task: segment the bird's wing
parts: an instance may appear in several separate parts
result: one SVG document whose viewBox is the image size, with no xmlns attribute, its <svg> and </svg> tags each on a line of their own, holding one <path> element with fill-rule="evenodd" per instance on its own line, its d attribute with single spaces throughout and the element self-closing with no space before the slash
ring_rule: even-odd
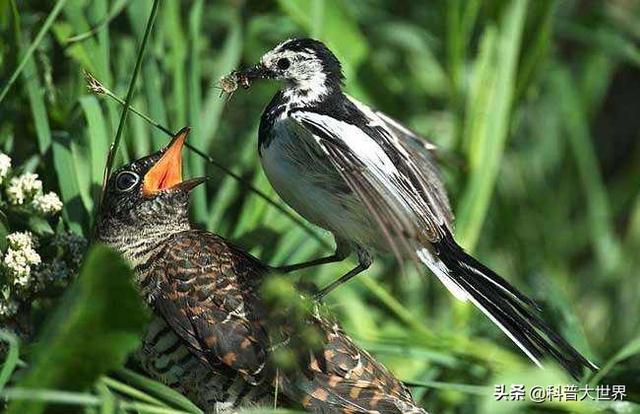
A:
<svg viewBox="0 0 640 414">
<path fill-rule="evenodd" d="M 301 128 L 305 129 L 314 140 L 352 190 L 366 207 L 374 220 L 382 230 L 393 252 L 400 257 L 415 254 L 415 241 L 431 242 L 441 239 L 442 229 L 448 227 L 448 214 L 442 207 L 433 191 L 429 179 L 416 165 L 417 160 L 412 157 L 385 128 L 370 122 L 360 110 L 352 117 L 339 119 L 334 116 L 306 110 L 295 110 L 290 113 L 290 118 Z"/>
<path fill-rule="evenodd" d="M 405 142 L 409 145 L 414 146 L 422 151 L 431 152 L 435 152 L 437 148 L 436 144 L 430 141 L 403 125 L 395 119 L 381 111 L 374 109 L 352 97 L 345 94 L 345 97 L 354 105 L 363 112 L 369 112 L 380 119 L 386 126 L 400 141 Z"/>
<path fill-rule="evenodd" d="M 350 96 L 345 95 L 354 106 L 365 115 L 368 120 L 370 125 L 382 129 L 381 133 L 390 137 L 396 142 L 416 160 L 415 165 L 422 175 L 426 184 L 434 196 L 434 200 L 438 205 L 439 209 L 443 212 L 450 227 L 452 226 L 454 216 L 450 204 L 446 190 L 442 181 L 441 174 L 433 154 L 437 151 L 437 146 L 430 141 L 404 126 L 398 121 L 386 114 L 380 111 L 370 107 Z"/>
<path fill-rule="evenodd" d="M 306 409 L 313 412 L 330 412 L 420 414 L 425 414 L 425 411 L 417 406 L 407 388 L 384 367 L 365 351 L 356 345 L 351 340 L 338 326 L 318 317 L 314 317 L 312 322 L 323 336 L 322 353 L 311 354 L 307 369 L 297 375 L 283 378 L 282 382 L 285 393 L 301 401 Z"/>
<path fill-rule="evenodd" d="M 273 325 L 266 308 L 260 308 L 262 302 L 255 290 L 266 271 L 265 265 L 211 233 L 191 231 L 174 236 L 168 248 L 161 253 L 161 262 L 154 267 L 152 278 L 160 284 L 153 306 L 187 345 L 191 352 L 212 366 L 225 366 L 240 374 L 250 383 L 255 384 L 277 378 L 287 398 L 300 402 L 314 412 L 329 413 L 341 411 L 366 414 L 381 413 L 424 413 L 414 402 L 408 390 L 389 372 L 355 344 L 335 325 L 311 315 L 305 325 L 312 324 L 323 339 L 320 349 L 307 345 L 295 353 L 301 357 L 299 369 L 280 371 L 276 374 L 267 362 L 268 353 L 273 347 L 265 329 Z M 284 321 L 283 326 L 272 326 L 281 330 L 289 337 L 276 346 L 287 346 L 295 341 L 291 336 L 308 334 L 308 330 L 300 331 Z"/>
<path fill-rule="evenodd" d="M 254 294 L 238 279 L 243 277 L 259 279 L 264 267 L 249 256 L 238 253 L 221 239 L 209 233 L 201 232 L 186 232 L 175 237 L 163 253 L 161 263 L 153 268 L 153 278 L 159 285 L 158 294 L 153 301 L 154 308 L 186 343 L 190 350 L 205 362 L 215 366 L 225 366 L 238 372 L 250 383 L 258 383 L 265 365 L 268 342 L 252 300 L 247 300 Z"/>
<path fill-rule="evenodd" d="M 344 110 L 331 113 L 296 110 L 290 112 L 291 118 L 314 140 L 381 228 L 394 253 L 415 258 L 427 265 L 438 279 L 460 300 L 469 300 L 495 323 L 536 363 L 544 356 L 552 356 L 577 378 L 585 367 L 596 368 L 559 335 L 549 328 L 537 314 L 535 303 L 517 290 L 509 282 L 482 265 L 466 253 L 456 244 L 444 210 L 428 176 L 417 164 L 418 159 L 408 151 L 388 129 L 366 111 L 346 105 Z"/>
</svg>

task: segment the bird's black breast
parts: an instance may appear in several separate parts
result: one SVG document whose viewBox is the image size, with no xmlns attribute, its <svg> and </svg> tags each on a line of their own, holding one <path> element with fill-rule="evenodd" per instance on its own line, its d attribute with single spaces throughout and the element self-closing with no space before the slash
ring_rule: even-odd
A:
<svg viewBox="0 0 640 414">
<path fill-rule="evenodd" d="M 302 110 L 311 112 L 315 112 L 331 116 L 337 119 L 357 125 L 367 125 L 367 119 L 347 100 L 339 89 L 331 88 L 329 93 L 317 102 L 309 103 L 302 105 L 294 100 L 288 99 L 282 91 L 277 92 L 263 112 L 259 128 L 258 146 L 260 153 L 262 148 L 268 147 L 274 138 L 273 127 L 278 118 L 285 112 L 290 113 L 296 110 Z M 347 107 L 349 103 L 352 108 Z"/>
<path fill-rule="evenodd" d="M 265 109 L 261 117 L 258 134 L 258 150 L 260 154 L 263 147 L 268 147 L 273 139 L 273 128 L 276 120 L 287 108 L 287 102 L 280 90 L 274 96 Z"/>
</svg>

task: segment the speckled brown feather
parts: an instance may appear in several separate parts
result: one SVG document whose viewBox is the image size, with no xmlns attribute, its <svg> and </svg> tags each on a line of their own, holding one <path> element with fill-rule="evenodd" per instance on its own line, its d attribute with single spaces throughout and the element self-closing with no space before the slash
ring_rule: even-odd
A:
<svg viewBox="0 0 640 414">
<path fill-rule="evenodd" d="M 162 251 L 151 274 L 157 281 L 158 289 L 153 306 L 198 356 L 211 365 L 224 365 L 238 372 L 250 383 L 255 384 L 262 381 L 261 375 L 266 361 L 267 335 L 260 322 L 253 290 L 256 276 L 267 270 L 252 258 L 232 249 L 221 239 L 211 233 L 194 231 L 188 231 L 174 235 Z"/>
<path fill-rule="evenodd" d="M 270 268 L 213 233 L 191 229 L 188 216 L 189 192 L 199 180 L 183 182 L 150 193 L 145 186 L 147 174 L 159 165 L 168 168 L 182 165 L 174 161 L 161 163 L 166 155 L 175 156 L 174 145 L 181 145 L 188 130 L 182 129 L 167 148 L 123 166 L 110 177 L 98 219 L 97 240 L 119 251 L 134 269 L 136 282 L 141 294 L 155 314 L 133 359 L 148 375 L 186 395 L 207 413 L 236 413 L 240 408 L 272 407 L 278 386 L 278 405 L 284 407 L 304 407 L 313 413 L 424 413 L 413 401 L 407 389 L 381 365 L 353 343 L 337 326 L 316 314 L 310 315 L 308 306 L 295 307 L 296 294 L 287 296 L 275 307 L 268 294 L 262 295 L 263 282 L 278 281 L 266 278 Z M 279 350 L 293 351 L 295 362 L 290 368 L 276 362 Z M 118 184 L 121 176 L 129 178 L 124 188 Z M 171 170 L 171 177 L 179 176 L 178 171 Z M 308 336 L 321 340 L 307 341 Z"/>
<path fill-rule="evenodd" d="M 258 288 L 268 268 L 252 257 L 211 233 L 191 230 L 179 233 L 169 238 L 158 254 L 147 274 L 158 288 L 151 294 L 153 307 L 188 345 L 191 351 L 212 367 L 221 365 L 241 374 L 246 381 L 252 384 L 275 381 L 275 371 L 268 366 L 267 354 L 270 347 L 266 324 L 261 318 L 265 313 L 258 295 Z M 390 373 L 367 353 L 354 344 L 338 326 L 318 317 L 311 317 L 310 322 L 322 333 L 324 341 L 320 353 L 311 353 L 300 373 L 278 374 L 279 386 L 287 397 L 302 404 L 309 411 L 320 413 L 424 413 L 414 402 L 408 390 Z"/>
<path fill-rule="evenodd" d="M 330 325 L 326 320 L 314 318 L 313 322 L 324 335 L 324 345 L 321 355 L 311 355 L 307 369 L 309 373 L 294 376 L 283 380 L 283 388 L 291 395 L 300 395 L 303 406 L 311 411 L 321 413 L 425 413 L 422 409 L 416 406 L 408 389 L 370 355 L 353 343 L 337 324 Z"/>
</svg>

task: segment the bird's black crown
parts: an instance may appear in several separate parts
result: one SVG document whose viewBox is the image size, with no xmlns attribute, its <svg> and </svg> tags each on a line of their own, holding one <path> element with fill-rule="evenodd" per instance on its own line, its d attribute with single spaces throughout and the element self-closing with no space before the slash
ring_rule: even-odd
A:
<svg viewBox="0 0 640 414">
<path fill-rule="evenodd" d="M 284 42 L 280 46 L 280 50 L 284 51 L 287 50 L 294 52 L 309 52 L 314 54 L 322 63 L 323 71 L 335 81 L 342 83 L 344 76 L 342 70 L 342 66 L 340 62 L 333 52 L 322 42 L 318 40 L 310 38 L 295 38 Z"/>
</svg>

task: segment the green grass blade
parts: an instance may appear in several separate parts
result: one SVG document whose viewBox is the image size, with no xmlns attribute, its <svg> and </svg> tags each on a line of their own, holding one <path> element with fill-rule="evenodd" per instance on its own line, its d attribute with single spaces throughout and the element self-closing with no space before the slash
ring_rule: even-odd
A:
<svg viewBox="0 0 640 414">
<path fill-rule="evenodd" d="M 27 89 L 32 115 L 34 121 L 40 154 L 46 153 L 49 149 L 51 145 L 51 132 L 50 130 L 48 116 L 44 102 L 44 91 L 41 86 L 35 62 L 32 55 L 27 60 L 24 66 L 22 77 Z M 24 48 L 21 30 L 20 17 L 14 0 L 11 1 L 12 13 L 14 22 L 15 36 L 20 54 L 24 54 Z"/>
<path fill-rule="evenodd" d="M 89 153 L 84 141 L 78 137 L 70 142 L 70 146 L 72 161 L 73 161 L 72 168 L 75 174 L 80 197 L 84 211 L 84 216 L 89 216 L 90 221 L 92 218 L 90 213 L 94 211 L 94 203 L 93 192 L 95 188 L 92 183 L 91 173 L 92 167 L 92 161 Z M 89 221 L 89 228 L 93 224 Z"/>
<path fill-rule="evenodd" d="M 3 88 L 0 94 L 0 103 L 2 102 L 13 84 L 16 80 L 48 31 L 62 9 L 67 0 L 58 0 L 44 22 L 38 33 L 23 56 L 20 62 Z"/>
<path fill-rule="evenodd" d="M 106 181 L 110 175 L 117 152 L 119 147 L 130 106 L 134 91 L 137 77 L 139 73 L 148 39 L 156 17 L 159 5 L 159 0 L 154 0 L 146 25 L 145 30 L 139 49 L 138 54 L 131 79 L 129 85 L 117 131 L 113 142 L 110 149 L 105 168 L 103 184 L 103 189 L 106 184 Z"/>
<path fill-rule="evenodd" d="M 102 42 L 100 38 L 88 38 L 83 42 L 66 45 L 66 40 L 69 34 L 75 32 L 82 32 L 89 29 L 91 25 L 81 4 L 83 0 L 71 0 L 64 9 L 64 15 L 65 19 L 60 21 L 55 27 L 56 34 L 61 44 L 65 45 L 67 54 L 74 57 L 87 69 L 95 73 L 106 80 L 109 66 L 105 60 L 108 56 L 107 45 Z M 99 1 L 95 1 L 91 8 L 97 8 Z"/>
<path fill-rule="evenodd" d="M 53 136 L 52 146 L 53 160 L 55 168 L 57 172 L 61 198 L 64 204 L 63 215 L 69 225 L 70 229 L 78 234 L 84 234 L 84 229 L 88 228 L 88 219 L 87 210 L 81 193 L 80 184 L 78 180 L 79 174 L 76 168 L 76 162 L 72 147 L 72 143 L 73 137 L 65 133 L 60 133 Z"/>
<path fill-rule="evenodd" d="M 591 233 L 592 243 L 596 250 L 599 260 L 605 271 L 610 272 L 618 268 L 621 261 L 621 249 L 618 241 L 614 234 L 613 225 L 611 221 L 607 191 L 603 183 L 597 158 L 590 137 L 588 123 L 583 107 L 577 94 L 577 88 L 569 73 L 559 68 L 553 79 L 553 87 L 558 94 L 560 109 L 564 115 L 566 132 L 578 169 L 587 202 L 587 208 Z"/>
<path fill-rule="evenodd" d="M 484 396 L 494 391 L 488 387 L 465 384 L 450 383 L 446 382 L 432 381 L 403 381 L 406 386 L 413 387 L 422 387 L 430 389 L 449 391 L 455 391 L 463 393 Z"/>
<path fill-rule="evenodd" d="M 189 49 L 188 94 L 189 122 L 193 129 L 190 138 L 190 144 L 197 148 L 206 148 L 203 141 L 200 122 L 202 91 L 201 88 L 201 77 L 200 42 L 204 3 L 202 0 L 196 0 L 191 8 L 189 15 Z M 202 186 L 193 192 L 192 203 L 195 221 L 204 222 L 207 218 L 207 191 L 206 186 Z M 204 160 L 192 151 L 189 156 L 189 160 L 190 172 L 194 177 L 205 176 Z"/>
<path fill-rule="evenodd" d="M 109 148 L 108 134 L 109 134 L 107 123 L 97 98 L 90 96 L 84 96 L 80 98 L 80 104 L 86 119 L 87 125 L 87 136 L 91 162 L 90 181 L 92 191 L 93 199 L 99 202 L 99 194 L 102 177 L 102 165 Z"/>
<path fill-rule="evenodd" d="M 471 135 L 470 140 L 472 151 L 468 155 L 471 172 L 468 183 L 460 202 L 457 223 L 457 239 L 466 249 L 473 250 L 477 243 L 489 208 L 509 130 L 511 109 L 516 81 L 516 71 L 527 4 L 527 0 L 513 0 L 509 4 L 502 18 L 500 32 L 495 41 L 495 65 L 487 65 L 482 69 L 493 72 L 494 80 L 491 85 L 480 85 L 492 88 L 487 92 L 491 95 L 482 108 L 472 108 L 471 112 L 481 119 L 468 120 L 474 125 L 473 129 L 467 129 Z M 485 77 L 483 73 L 476 73 L 476 76 Z"/>
<path fill-rule="evenodd" d="M 230 25 L 222 48 L 215 58 L 215 65 L 214 70 L 211 75 L 211 79 L 216 81 L 236 68 L 240 62 L 242 54 L 243 29 L 239 14 L 235 12 L 230 16 Z M 217 148 L 215 146 L 215 136 L 221 121 L 222 113 L 227 100 L 220 97 L 220 91 L 212 87 L 207 92 L 202 106 L 201 123 L 202 138 L 206 149 L 215 154 Z"/>
<path fill-rule="evenodd" d="M 152 380 L 135 372 L 125 368 L 123 368 L 117 371 L 117 376 L 141 390 L 164 401 L 172 406 L 194 414 L 202 414 L 202 411 L 194 404 L 181 394 L 170 388 L 158 382 Z"/>
<path fill-rule="evenodd" d="M 455 111 L 461 104 L 460 100 L 463 87 L 463 74 L 465 66 L 464 61 L 465 57 L 468 53 L 467 49 L 469 40 L 473 30 L 481 2 L 477 0 L 464 1 L 458 0 L 452 0 L 447 2 L 446 8 L 447 20 L 447 34 L 446 38 L 447 64 L 449 69 L 450 99 Z M 461 7 L 464 2 L 465 8 Z"/>
<path fill-rule="evenodd" d="M 168 109 L 165 103 L 166 100 L 163 94 L 163 86 L 165 82 L 161 66 L 162 62 L 157 58 L 155 54 L 151 54 L 150 58 L 144 61 L 141 68 L 141 88 L 144 94 L 147 110 L 151 117 L 163 124 L 168 124 Z M 128 16 L 130 24 L 138 37 L 144 37 L 145 29 L 138 23 L 147 16 L 148 11 L 151 4 L 151 0 L 140 0 L 131 3 L 128 9 Z M 159 131 L 155 130 L 151 130 L 151 148 L 156 149 L 163 147 L 167 142 L 166 137 Z M 151 50 L 163 46 L 163 38 L 161 37 L 168 28 L 164 28 L 160 25 L 157 25 L 156 35 L 149 42 L 148 46 Z M 146 154 L 136 154 L 136 156 L 141 156 Z M 169 65 L 168 61 L 165 65 Z"/>
<path fill-rule="evenodd" d="M 121 382 L 108 377 L 103 377 L 99 384 L 108 387 L 121 394 L 143 402 L 159 406 L 163 406 L 168 407 L 162 401 L 147 394 L 143 392 L 136 388 L 130 386 Z"/>
<path fill-rule="evenodd" d="M 117 414 L 116 407 L 117 401 L 114 395 L 104 383 L 99 383 L 94 387 L 101 401 L 100 410 L 100 414 Z M 86 414 L 91 414 L 90 412 Z"/>
<path fill-rule="evenodd" d="M 44 99 L 45 92 L 41 85 L 36 68 L 35 62 L 30 58 L 23 73 L 23 79 L 27 86 L 27 90 L 32 114 L 35 126 L 36 134 L 38 141 L 38 146 L 42 155 L 50 149 L 52 139 L 48 116 Z"/>
<path fill-rule="evenodd" d="M 538 3 L 543 10 L 539 13 L 542 15 L 536 23 L 536 32 L 530 46 L 524 51 L 520 70 L 518 72 L 518 77 L 515 98 L 517 100 L 523 96 L 528 87 L 531 83 L 536 71 L 544 62 L 547 54 L 552 43 L 554 16 L 557 4 L 556 0 L 545 0 Z"/>
<path fill-rule="evenodd" d="M 171 0 L 165 2 L 162 12 L 162 24 L 163 40 L 167 44 L 168 52 L 163 56 L 164 65 L 170 68 L 169 73 L 171 77 L 172 86 L 171 95 L 171 106 L 168 108 L 170 112 L 173 125 L 177 129 L 187 125 L 187 115 L 188 111 L 187 100 L 188 95 L 187 90 L 188 87 L 186 66 L 188 62 L 187 60 L 190 46 L 187 41 L 187 37 L 185 33 L 181 5 L 179 0 Z"/>
<path fill-rule="evenodd" d="M 594 376 L 589 382 L 591 385 L 599 384 L 602 380 L 616 365 L 625 360 L 632 357 L 632 356 L 640 354 L 640 335 L 631 341 L 616 353 Z"/>
<path fill-rule="evenodd" d="M 0 329 L 0 341 L 7 343 L 8 346 L 8 350 L 0 372 L 0 393 L 8 382 L 19 363 L 19 340 L 14 334 Z"/>
<path fill-rule="evenodd" d="M 13 412 L 23 414 L 27 412 L 34 414 L 42 410 L 40 403 L 47 403 L 89 407 L 100 405 L 100 399 L 93 395 L 85 393 L 71 392 L 54 390 L 14 387 L 5 390 L 1 395 L 8 400 L 11 401 L 9 414 Z M 15 411 L 14 407 L 31 407 L 35 411 Z"/>
<path fill-rule="evenodd" d="M 121 12 L 123 11 L 127 4 L 130 0 L 116 0 L 113 4 L 107 16 L 106 16 L 96 25 L 89 30 L 85 32 L 72 36 L 68 37 L 64 42 L 68 45 L 75 43 L 84 41 L 98 34 L 104 30 L 111 22 L 113 20 L 118 17 Z"/>
</svg>

